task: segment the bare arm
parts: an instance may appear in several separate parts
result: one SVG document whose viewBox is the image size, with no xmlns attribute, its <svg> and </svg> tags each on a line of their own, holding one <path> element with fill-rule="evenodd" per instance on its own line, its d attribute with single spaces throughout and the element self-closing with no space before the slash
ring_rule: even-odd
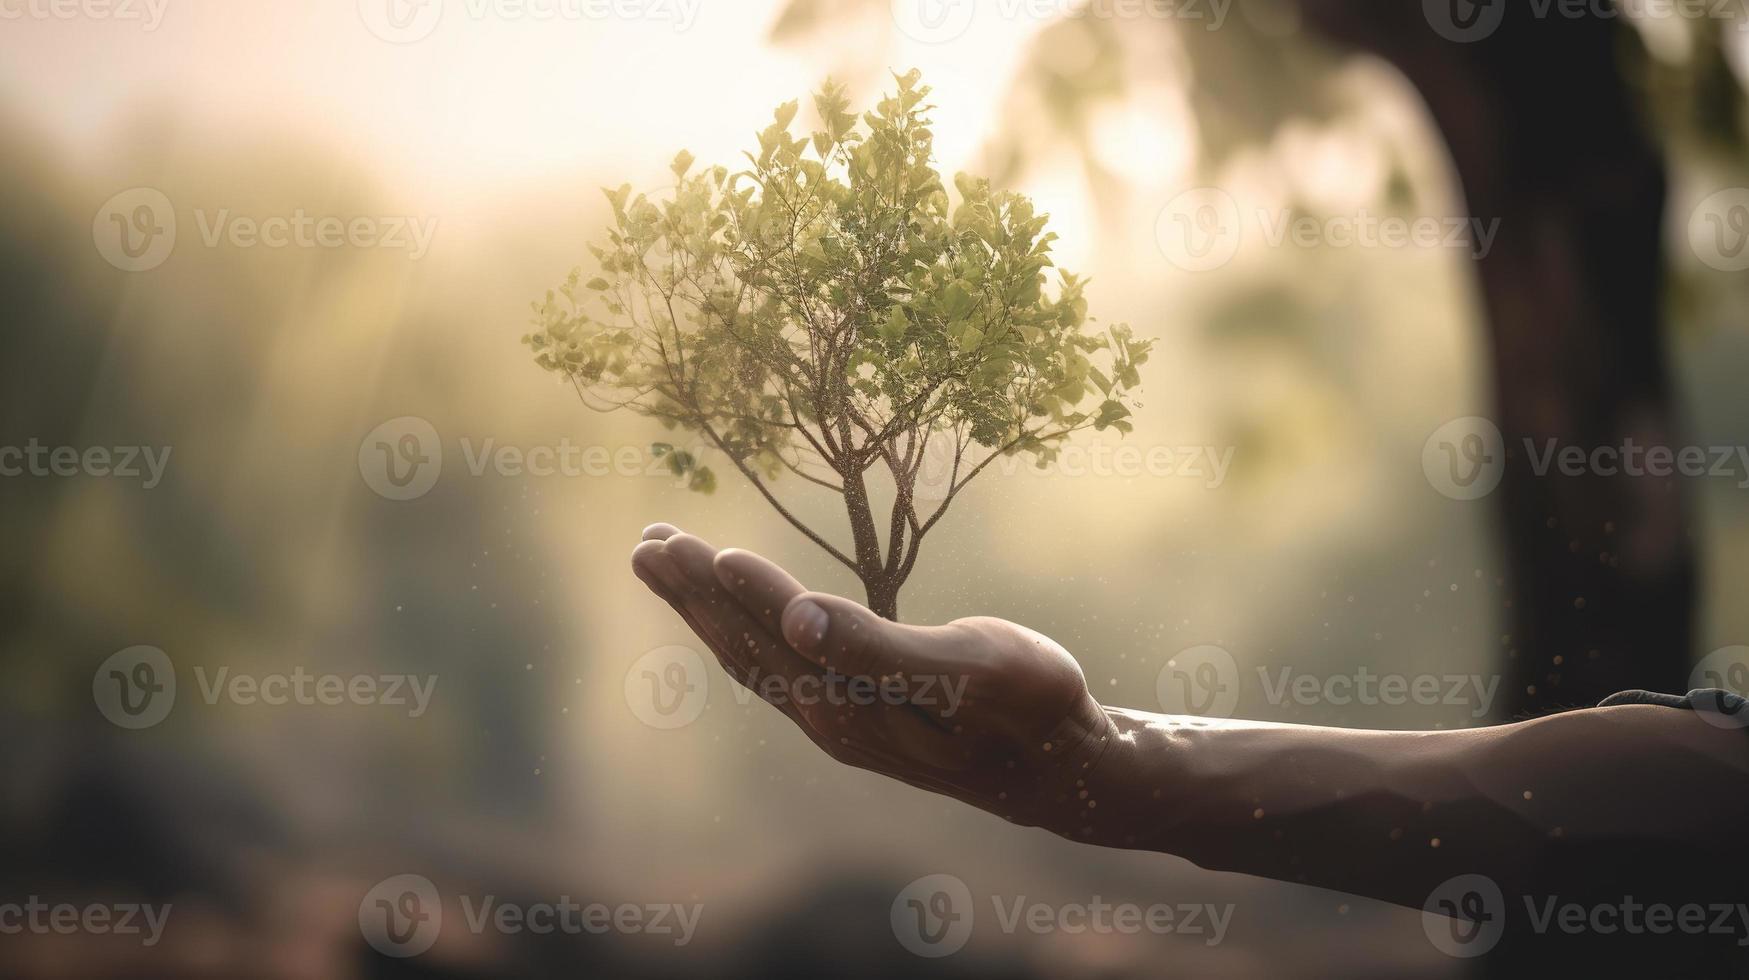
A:
<svg viewBox="0 0 1749 980">
<path fill-rule="evenodd" d="M 654 525 L 632 556 L 636 573 L 683 616 L 733 676 L 762 694 L 833 758 L 965 801 L 1003 817 L 1091 844 L 1169 852 L 1211 869 L 1321 886 L 1421 909 L 1435 888 L 1457 875 L 1484 874 L 1509 894 L 1672 896 L 1687 901 L 1714 887 L 1742 889 L 1727 869 L 1742 866 L 1749 815 L 1749 732 L 1708 723 L 1694 712 L 1642 705 L 1581 710 L 1516 724 L 1468 731 L 1380 732 L 1167 716 L 1098 705 L 1073 658 L 1047 637 L 1003 620 L 967 619 L 936 628 L 889 623 L 848 599 L 810 592 L 773 564 L 743 551 L 719 551 L 666 525 Z M 824 679 L 859 678 L 903 697 L 834 701 Z"/>
</svg>

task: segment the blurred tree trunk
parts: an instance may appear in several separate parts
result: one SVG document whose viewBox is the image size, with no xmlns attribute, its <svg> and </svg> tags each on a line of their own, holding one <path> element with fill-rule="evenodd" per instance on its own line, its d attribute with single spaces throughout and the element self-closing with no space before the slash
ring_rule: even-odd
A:
<svg viewBox="0 0 1749 980">
<path fill-rule="evenodd" d="M 1307 21 L 1336 41 L 1370 51 L 1395 65 L 1418 87 L 1451 150 L 1471 216 L 1501 220 L 1493 250 L 1477 264 L 1489 335 L 1497 420 L 1508 449 L 1507 471 L 1496 499 L 1503 504 L 1510 601 L 1503 707 L 1515 717 L 1590 703 L 1623 688 L 1685 691 L 1692 654 L 1695 564 L 1685 497 L 1679 485 L 1651 478 L 1535 476 L 1525 449 L 1527 438 L 1542 452 L 1550 438 L 1565 446 L 1676 445 L 1676 426 L 1660 325 L 1665 170 L 1621 69 L 1621 54 L 1633 33 L 1620 19 L 1533 17 L 1528 6 L 1512 4 L 1494 34 L 1466 44 L 1447 40 L 1430 27 L 1420 2 L 1380 3 L 1367 0 L 1303 0 Z"/>
</svg>

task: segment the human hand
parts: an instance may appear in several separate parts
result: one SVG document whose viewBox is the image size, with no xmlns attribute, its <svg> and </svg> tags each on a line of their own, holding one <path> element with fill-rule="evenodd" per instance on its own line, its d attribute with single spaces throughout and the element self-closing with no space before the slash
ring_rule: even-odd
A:
<svg viewBox="0 0 1749 980">
<path fill-rule="evenodd" d="M 732 677 L 778 708 L 830 757 L 966 802 L 1011 820 L 1083 839 L 1094 836 L 1097 813 L 1097 773 L 1114 746 L 1114 722 L 1092 697 L 1076 661 L 1057 642 L 1024 627 L 994 618 L 970 618 L 935 627 L 908 626 L 884 620 L 856 601 L 807 590 L 784 570 L 753 552 L 718 549 L 665 523 L 647 528 L 632 557 L 634 573 L 681 615 Z"/>
</svg>

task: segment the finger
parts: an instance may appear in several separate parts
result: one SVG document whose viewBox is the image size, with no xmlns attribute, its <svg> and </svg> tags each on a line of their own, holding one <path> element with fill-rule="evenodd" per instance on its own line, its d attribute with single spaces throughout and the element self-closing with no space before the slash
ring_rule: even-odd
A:
<svg viewBox="0 0 1749 980">
<path fill-rule="evenodd" d="M 664 540 L 664 550 L 684 579 L 686 587 L 693 595 L 724 598 L 723 590 L 711 568 L 718 550 L 702 539 L 685 533 L 677 533 Z"/>
<path fill-rule="evenodd" d="M 683 620 L 692 631 L 723 660 L 723 653 L 717 650 L 715 640 L 688 609 L 683 596 L 670 583 L 677 580 L 671 557 L 665 553 L 664 543 L 658 539 L 642 541 L 632 554 L 633 573 L 655 594 L 666 602 Z"/>
<path fill-rule="evenodd" d="M 754 649 L 759 646 L 758 638 L 746 629 L 739 629 L 723 607 L 736 605 L 717 581 L 711 569 L 717 551 L 709 543 L 693 535 L 678 532 L 663 541 L 663 556 L 674 582 L 678 600 L 694 630 L 709 642 L 727 671 L 738 681 L 746 685 L 758 677 L 753 668 L 760 665 Z"/>
<path fill-rule="evenodd" d="M 715 579 L 774 636 L 782 636 L 782 612 L 794 598 L 807 590 L 780 566 L 757 554 L 739 549 L 725 549 L 717 555 L 714 564 Z"/>
<path fill-rule="evenodd" d="M 634 574 L 661 598 L 672 601 L 668 587 L 658 570 L 658 566 L 663 560 L 664 545 L 662 541 L 647 539 L 642 541 L 634 549 L 631 555 L 631 564 Z"/>
<path fill-rule="evenodd" d="M 664 540 L 677 534 L 682 533 L 680 529 L 671 524 L 660 522 L 647 526 L 640 535 L 643 540 Z"/>
<path fill-rule="evenodd" d="M 917 673 L 934 667 L 934 658 L 928 654 L 931 644 L 918 628 L 906 626 L 884 619 L 854 600 L 817 592 L 805 592 L 790 599 L 781 615 L 781 633 L 787 642 L 810 661 L 848 675 L 878 678 L 901 673 Z"/>
</svg>

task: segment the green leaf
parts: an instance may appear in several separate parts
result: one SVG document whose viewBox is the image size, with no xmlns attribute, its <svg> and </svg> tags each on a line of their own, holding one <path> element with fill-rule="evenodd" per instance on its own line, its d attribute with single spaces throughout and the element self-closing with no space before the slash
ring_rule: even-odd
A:
<svg viewBox="0 0 1749 980">
<path fill-rule="evenodd" d="M 972 309 L 975 301 L 969 290 L 958 280 L 947 286 L 942 295 L 941 302 L 943 315 L 950 321 L 963 319 Z"/>
<path fill-rule="evenodd" d="M 904 338 L 910 327 L 910 322 L 903 307 L 895 305 L 891 309 L 891 313 L 888 319 L 877 328 L 878 335 L 887 343 L 894 343 Z"/>
<path fill-rule="evenodd" d="M 717 483 L 714 472 L 709 467 L 699 467 L 691 474 L 688 484 L 688 490 L 709 495 L 716 491 Z"/>
<path fill-rule="evenodd" d="M 695 161 L 695 157 L 688 151 L 683 149 L 676 156 L 671 164 L 671 169 L 677 178 L 683 177 Z"/>
</svg>

